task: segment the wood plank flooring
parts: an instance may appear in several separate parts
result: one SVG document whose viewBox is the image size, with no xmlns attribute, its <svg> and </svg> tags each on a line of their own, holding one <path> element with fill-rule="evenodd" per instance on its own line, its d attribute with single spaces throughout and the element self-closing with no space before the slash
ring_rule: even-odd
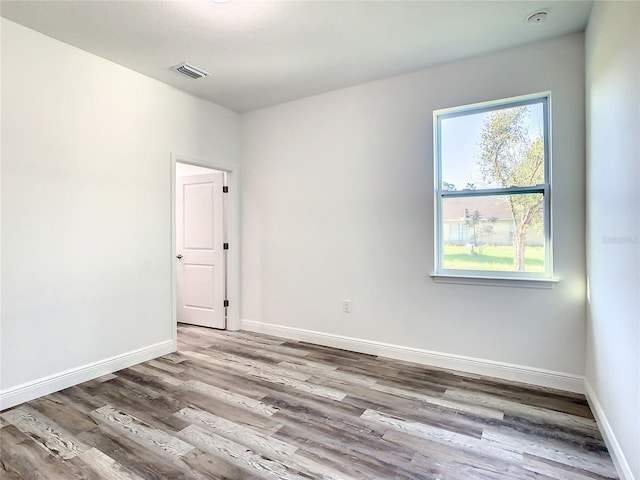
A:
<svg viewBox="0 0 640 480">
<path fill-rule="evenodd" d="M 245 332 L 225 332 L 179 325 L 179 352 L 67 389 L 18 406 L 0 413 L 0 478 L 5 479 L 107 479 L 111 480 L 168 479 L 325 479 L 334 480 L 367 479 L 502 480 L 537 479 L 584 480 L 618 478 L 595 421 L 583 397 L 475 376 L 428 368 L 420 365 Z"/>
</svg>

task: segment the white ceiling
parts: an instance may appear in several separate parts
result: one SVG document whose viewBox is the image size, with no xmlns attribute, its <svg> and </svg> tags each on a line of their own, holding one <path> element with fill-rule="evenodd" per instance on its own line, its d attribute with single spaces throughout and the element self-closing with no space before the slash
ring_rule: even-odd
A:
<svg viewBox="0 0 640 480">
<path fill-rule="evenodd" d="M 211 0 L 137 1 L 51 1 L 1 1 L 0 13 L 4 17 L 163 82 L 236 111 L 243 112 L 356 84 L 583 30 L 592 6 L 592 1 L 373 1 L 250 1 L 234 0 L 228 3 L 217 3 Z M 210 77 L 193 80 L 171 71 L 170 67 L 185 60 L 211 73 Z M 549 11 L 548 21 L 532 26 L 524 21 L 527 15 L 539 9 Z"/>
</svg>

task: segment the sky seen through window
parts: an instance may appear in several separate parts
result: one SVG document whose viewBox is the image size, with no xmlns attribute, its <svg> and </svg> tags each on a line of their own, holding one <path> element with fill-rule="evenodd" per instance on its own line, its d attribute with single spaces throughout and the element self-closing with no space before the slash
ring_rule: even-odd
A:
<svg viewBox="0 0 640 480">
<path fill-rule="evenodd" d="M 464 188 L 469 182 L 480 188 L 500 187 L 500 185 L 490 184 L 484 181 L 478 165 L 480 154 L 480 146 L 483 124 L 491 112 L 481 112 L 479 113 L 441 119 L 441 153 L 443 161 L 442 166 L 442 181 L 454 185 L 459 190 Z M 528 130 L 528 135 L 531 140 L 539 136 L 543 136 L 543 103 L 536 103 L 527 106 L 529 113 L 525 118 L 524 124 Z"/>
</svg>

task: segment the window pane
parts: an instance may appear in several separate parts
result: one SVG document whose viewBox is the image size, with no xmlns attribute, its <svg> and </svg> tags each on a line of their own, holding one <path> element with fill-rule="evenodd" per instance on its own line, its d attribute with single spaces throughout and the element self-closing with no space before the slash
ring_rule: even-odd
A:
<svg viewBox="0 0 640 480">
<path fill-rule="evenodd" d="M 443 267 L 447 269 L 462 270 L 515 271 L 538 272 L 545 272 L 545 238 L 543 224 L 543 194 L 538 194 L 442 198 Z"/>
<path fill-rule="evenodd" d="M 468 114 L 441 119 L 440 134 L 442 181 L 441 189 L 456 190 L 538 185 L 544 183 L 544 121 L 543 102 L 521 106 L 505 108 L 484 112 Z"/>
</svg>

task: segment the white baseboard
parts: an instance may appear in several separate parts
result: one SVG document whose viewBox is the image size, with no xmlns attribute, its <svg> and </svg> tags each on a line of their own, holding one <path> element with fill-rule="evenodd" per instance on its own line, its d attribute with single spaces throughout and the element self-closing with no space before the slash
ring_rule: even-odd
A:
<svg viewBox="0 0 640 480">
<path fill-rule="evenodd" d="M 396 345 L 289 327 L 249 320 L 242 320 L 242 329 L 331 347 L 422 364 L 428 366 L 453 370 L 529 384 L 583 394 L 584 390 L 584 380 L 582 376 L 524 366 L 415 348 Z"/>
<path fill-rule="evenodd" d="M 169 340 L 79 367 L 71 369 L 30 382 L 5 389 L 0 391 L 0 411 L 19 404 L 69 387 L 128 367 L 172 352 L 176 350 L 175 340 Z"/>
<path fill-rule="evenodd" d="M 588 381 L 585 378 L 585 385 L 586 397 L 602 434 L 605 442 L 621 480 L 636 480 L 629 464 L 620 446 L 595 392 Z"/>
</svg>

